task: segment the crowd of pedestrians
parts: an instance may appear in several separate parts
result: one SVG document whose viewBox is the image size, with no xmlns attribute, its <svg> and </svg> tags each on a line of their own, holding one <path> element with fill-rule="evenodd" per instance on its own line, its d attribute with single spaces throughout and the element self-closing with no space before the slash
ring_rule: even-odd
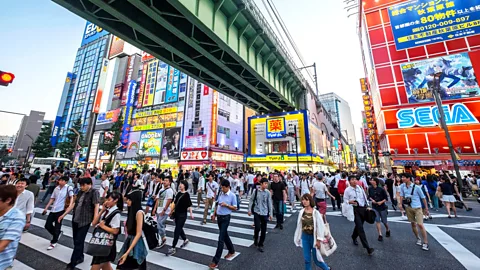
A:
<svg viewBox="0 0 480 270">
<path fill-rule="evenodd" d="M 330 269 L 322 256 L 329 255 L 325 248 L 333 250 L 336 245 L 332 242 L 326 215 L 328 197 L 334 211 L 339 211 L 354 223 L 351 237 L 353 245 L 358 245 L 358 238 L 369 256 L 376 251 L 368 241 L 364 230 L 365 222 L 375 223 L 379 242 L 392 235 L 388 222 L 388 206 L 400 211 L 410 223 L 417 244 L 425 251 L 429 250 L 428 238 L 423 219 L 431 219 L 430 211 L 437 211 L 443 204 L 450 219 L 452 210 L 456 218 L 458 202 L 468 211 L 472 210 L 464 203 L 455 177 L 446 173 L 419 178 L 406 173 L 397 175 L 390 173 L 385 177 L 376 173 L 328 172 L 307 173 L 287 172 L 258 173 L 235 171 L 202 170 L 198 168 L 190 172 L 182 171 L 175 179 L 169 170 L 120 170 L 113 172 L 102 173 L 96 170 L 74 171 L 57 169 L 48 171 L 42 176 L 36 172 L 28 179 L 17 173 L 3 173 L 0 178 L 0 270 L 12 265 L 22 232 L 28 231 L 35 212 L 35 205 L 40 189 L 36 184 L 39 179 L 45 192 L 40 202 L 48 200 L 42 214 L 47 215 L 45 227 L 52 237 L 46 250 L 53 251 L 63 234 L 62 222 L 68 217 L 72 225 L 73 250 L 66 268 L 71 269 L 84 262 L 85 253 L 92 252 L 91 269 L 111 269 L 115 261 L 118 269 L 146 269 L 146 258 L 150 248 L 171 257 L 190 243 L 185 233 L 184 226 L 188 218 L 194 220 L 193 207 L 199 208 L 202 202 L 205 208 L 200 224 L 215 223 L 219 228 L 217 249 L 209 266 L 212 270 L 217 268 L 225 246 L 228 252 L 224 259 L 232 258 L 236 253 L 228 231 L 232 212 L 239 210 L 242 198 L 248 198 L 248 215 L 253 217 L 254 245 L 260 252 L 264 252 L 268 221 L 275 221 L 275 229 L 283 230 L 285 214 L 289 203 L 292 210 L 300 208 L 294 239 L 295 245 L 302 247 L 306 269 L 311 269 L 312 263 L 322 269 Z M 106 252 L 94 253 L 96 249 L 84 244 L 91 227 L 115 238 L 125 233 L 123 245 L 118 253 L 115 239 Z M 167 251 L 162 250 L 167 244 L 166 231 L 167 219 L 173 219 L 175 227 L 173 241 Z M 153 237 L 145 231 L 145 226 L 153 226 L 158 239 L 143 239 Z M 125 202 L 127 206 L 127 217 L 122 226 L 121 218 Z M 477 178 L 464 180 L 475 184 Z M 146 201 L 145 210 L 141 201 Z M 8 241 L 5 245 L 2 240 Z"/>
</svg>

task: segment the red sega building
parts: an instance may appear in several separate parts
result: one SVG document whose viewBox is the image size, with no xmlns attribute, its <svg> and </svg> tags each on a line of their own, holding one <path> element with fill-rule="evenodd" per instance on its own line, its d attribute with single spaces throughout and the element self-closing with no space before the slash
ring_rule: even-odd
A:
<svg viewBox="0 0 480 270">
<path fill-rule="evenodd" d="M 400 5 L 407 5 L 406 0 L 363 0 L 359 6 L 359 37 L 361 44 L 365 73 L 367 79 L 375 116 L 376 128 L 378 132 L 378 152 L 391 152 L 391 157 L 397 165 L 401 161 L 418 161 L 413 163 L 417 166 L 426 165 L 439 165 L 439 161 L 448 166 L 451 158 L 443 130 L 437 125 L 420 125 L 416 122 L 412 125 L 402 126 L 399 112 L 411 109 L 414 113 L 418 108 L 435 107 L 435 101 L 426 98 L 420 102 L 412 102 L 411 96 L 419 92 L 408 92 L 411 85 L 405 80 L 408 63 L 423 61 L 428 61 L 461 55 L 470 59 L 473 69 L 480 77 L 480 34 L 468 35 L 437 42 L 431 42 L 406 48 L 398 49 L 399 41 L 398 36 L 394 36 L 394 30 L 403 30 L 396 23 L 393 29 L 392 10 Z M 462 162 L 463 169 L 473 170 L 478 169 L 480 157 L 480 96 L 477 91 L 476 94 L 443 100 L 443 106 L 447 105 L 450 110 L 455 106 L 467 107 L 469 115 L 473 117 L 467 124 L 460 122 L 448 125 L 454 147 Z M 422 8 L 422 3 L 439 2 L 444 5 L 448 2 L 455 2 L 448 5 L 462 5 L 461 0 L 437 0 L 433 1 L 419 0 L 410 9 Z M 480 0 L 469 0 L 468 3 L 479 2 L 477 9 L 480 13 Z M 472 83 L 476 82 L 476 77 Z"/>
</svg>

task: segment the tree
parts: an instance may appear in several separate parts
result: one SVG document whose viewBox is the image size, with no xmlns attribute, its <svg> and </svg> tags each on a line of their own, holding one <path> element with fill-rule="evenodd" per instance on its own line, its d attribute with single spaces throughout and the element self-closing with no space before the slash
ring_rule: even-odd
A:
<svg viewBox="0 0 480 270">
<path fill-rule="evenodd" d="M 52 124 L 50 123 L 46 123 L 42 128 L 37 138 L 33 144 L 32 145 L 31 149 L 32 151 L 35 155 L 35 157 L 45 158 L 46 157 L 51 157 L 53 154 L 53 148 L 50 141 L 52 128 Z"/>
<path fill-rule="evenodd" d="M 64 158 L 73 159 L 74 155 L 75 152 L 77 148 L 76 144 L 77 140 L 77 136 L 73 131 L 69 130 L 68 130 L 64 141 L 58 144 L 57 149 L 61 150 L 60 151 L 60 156 Z M 73 123 L 72 128 L 78 131 L 80 134 L 79 144 L 81 145 L 83 142 L 83 135 L 81 132 L 82 123 L 80 119 L 78 119 Z"/>
<path fill-rule="evenodd" d="M 117 149 L 119 144 L 122 131 L 123 123 L 122 115 L 121 113 L 117 120 L 108 131 L 105 131 L 104 136 L 103 142 L 100 146 L 100 149 L 110 154 L 110 163 L 112 162 L 112 158 L 116 155 Z"/>
</svg>

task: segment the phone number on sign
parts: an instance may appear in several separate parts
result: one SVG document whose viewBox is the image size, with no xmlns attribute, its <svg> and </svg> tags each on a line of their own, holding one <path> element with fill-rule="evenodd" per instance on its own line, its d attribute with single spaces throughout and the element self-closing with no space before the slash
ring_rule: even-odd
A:
<svg viewBox="0 0 480 270">
<path fill-rule="evenodd" d="M 454 19 L 448 20 L 441 22 L 415 28 L 412 30 L 414 34 L 415 33 L 427 30 L 434 29 L 438 27 L 441 27 L 450 25 L 456 23 L 464 22 L 468 21 L 468 20 L 470 16 L 463 16 L 465 17 L 461 17 Z M 422 19 L 422 23 L 431 22 L 431 21 L 427 19 L 431 16 L 427 17 L 425 17 L 427 21 L 423 22 L 423 20 Z"/>
</svg>

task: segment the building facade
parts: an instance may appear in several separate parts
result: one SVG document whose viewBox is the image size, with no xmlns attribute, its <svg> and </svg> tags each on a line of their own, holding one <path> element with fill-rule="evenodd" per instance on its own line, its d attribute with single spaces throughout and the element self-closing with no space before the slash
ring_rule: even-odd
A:
<svg viewBox="0 0 480 270">
<path fill-rule="evenodd" d="M 321 101 L 328 113 L 332 116 L 332 120 L 334 120 L 337 124 L 343 135 L 347 140 L 349 145 L 354 145 L 356 141 L 355 133 L 355 129 L 352 120 L 352 116 L 349 104 L 342 98 L 338 95 L 334 93 L 327 93 L 319 96 Z"/>
<path fill-rule="evenodd" d="M 37 111 L 30 111 L 29 115 L 23 117 L 20 127 L 16 135 L 16 140 L 13 147 L 12 156 L 16 158 L 21 162 L 23 162 L 27 156 L 34 141 L 35 141 L 39 134 L 43 125 L 45 113 Z"/>
<path fill-rule="evenodd" d="M 459 0 L 439 1 L 422 0 L 411 2 L 400 0 L 393 1 L 381 0 L 364 0 L 363 5 L 359 5 L 359 38 L 363 55 L 366 86 L 362 86 L 365 100 L 371 146 L 371 151 L 376 151 L 380 158 L 380 164 L 385 170 L 393 160 L 393 165 L 409 167 L 421 167 L 441 169 L 452 169 L 452 161 L 444 132 L 439 126 L 439 113 L 435 103 L 433 92 L 437 88 L 441 97 L 442 107 L 451 136 L 454 150 L 461 160 L 460 167 L 465 170 L 476 170 L 480 164 L 478 156 L 480 144 L 480 90 L 476 77 L 480 68 L 480 37 L 477 26 L 472 20 L 480 17 L 480 0 L 463 1 Z M 433 80 L 436 73 L 438 80 Z"/>
<path fill-rule="evenodd" d="M 16 136 L 14 135 L 10 136 L 5 135 L 1 136 L 0 137 L 0 148 L 3 148 L 4 146 L 8 149 L 13 149 L 13 148 L 15 141 Z"/>
</svg>

